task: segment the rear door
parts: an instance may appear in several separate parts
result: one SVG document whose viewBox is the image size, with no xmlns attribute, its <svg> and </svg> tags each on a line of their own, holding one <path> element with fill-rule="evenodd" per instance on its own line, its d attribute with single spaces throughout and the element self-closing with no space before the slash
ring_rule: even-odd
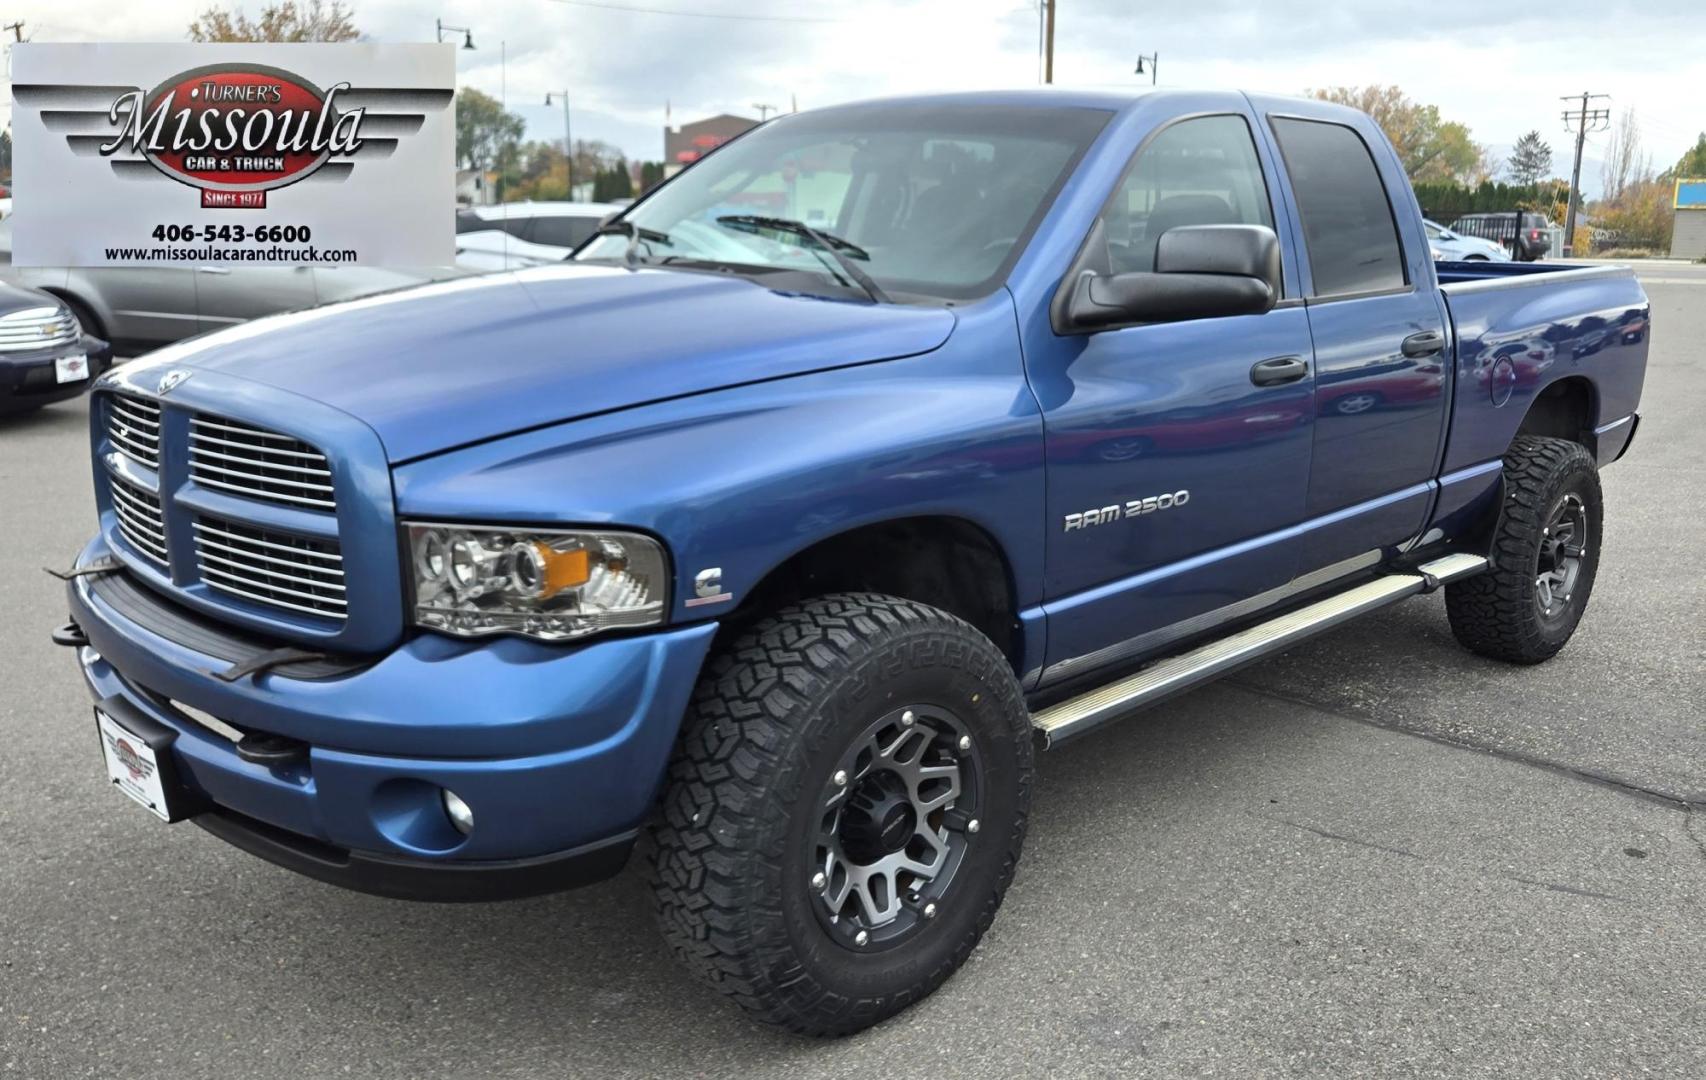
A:
<svg viewBox="0 0 1706 1080">
<path fill-rule="evenodd" d="M 1312 403 L 1311 346 L 1305 310 L 1295 298 L 1264 314 L 1139 325 L 1065 339 L 1069 348 L 1049 351 L 1051 369 L 1031 371 L 1046 413 L 1049 664 L 1045 679 L 1063 678 L 1144 646 L 1145 635 L 1288 583 L 1296 555 L 1282 532 L 1302 516 L 1309 466 Z M 1097 273 L 1151 271 L 1159 237 L 1173 227 L 1209 224 L 1276 225 L 1276 216 L 1250 114 L 1182 116 L 1151 135 L 1132 157 L 1087 242 L 1107 247 L 1088 254 Z M 1295 283 L 1285 229 L 1280 228 L 1286 280 Z M 1268 361 L 1289 361 L 1286 381 L 1272 381 Z"/>
<path fill-rule="evenodd" d="M 1430 251 L 1417 213 L 1394 211 L 1412 196 L 1394 155 L 1367 118 L 1335 110 L 1323 116 L 1269 115 L 1268 122 L 1289 180 L 1304 259 L 1306 309 L 1314 346 L 1313 449 L 1305 508 L 1308 533 L 1301 545 L 1303 573 L 1406 541 L 1420 529 L 1431 498 L 1431 484 L 1442 449 L 1447 395 L 1447 316 L 1435 282 Z"/>
<path fill-rule="evenodd" d="M 313 269 L 308 266 L 225 265 L 213 264 L 196 267 L 197 301 L 202 331 L 215 330 L 267 315 L 315 306 L 317 298 Z"/>
</svg>

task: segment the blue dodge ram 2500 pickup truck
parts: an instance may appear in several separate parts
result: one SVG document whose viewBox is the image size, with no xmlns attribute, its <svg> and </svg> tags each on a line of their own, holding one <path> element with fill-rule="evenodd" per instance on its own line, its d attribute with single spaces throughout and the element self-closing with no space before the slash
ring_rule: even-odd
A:
<svg viewBox="0 0 1706 1080">
<path fill-rule="evenodd" d="M 928 994 L 961 963 L 992 920 L 1021 852 L 1036 748 L 1074 735 L 1360 614 L 1443 585 L 1453 631 L 1473 651 L 1524 664 L 1550 658 L 1571 636 L 1593 587 L 1603 516 L 1597 470 L 1629 446 L 1646 362 L 1649 304 L 1627 269 L 1435 264 L 1399 160 L 1368 117 L 1330 104 L 1227 93 L 1010 92 L 884 101 L 782 117 L 723 147 L 613 220 L 566 265 L 450 282 L 265 320 L 174 346 L 111 373 L 96 390 L 91 436 L 101 532 L 76 559 L 60 641 L 77 648 L 112 781 L 166 819 L 190 818 L 245 850 L 321 879 L 392 896 L 459 901 L 545 892 L 616 872 L 637 845 L 666 936 L 691 967 L 759 1016 L 802 1032 L 855 1031 Z"/>
</svg>

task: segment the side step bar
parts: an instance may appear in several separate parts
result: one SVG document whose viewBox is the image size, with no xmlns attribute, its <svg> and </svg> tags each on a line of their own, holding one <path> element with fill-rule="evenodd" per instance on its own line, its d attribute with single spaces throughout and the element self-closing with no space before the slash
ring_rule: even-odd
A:
<svg viewBox="0 0 1706 1080">
<path fill-rule="evenodd" d="M 1049 748 L 1138 709 L 1154 704 L 1370 612 L 1427 590 L 1431 583 L 1442 584 L 1479 574 L 1489 564 L 1484 556 L 1457 553 L 1423 564 L 1414 572 L 1387 575 L 1279 617 L 1158 662 L 1134 674 L 1039 711 L 1032 716 L 1033 725 Z"/>
</svg>

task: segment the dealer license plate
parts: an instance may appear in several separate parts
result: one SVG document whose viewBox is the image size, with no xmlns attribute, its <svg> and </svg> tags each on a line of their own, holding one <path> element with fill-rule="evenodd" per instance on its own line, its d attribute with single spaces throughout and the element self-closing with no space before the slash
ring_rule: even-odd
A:
<svg viewBox="0 0 1706 1080">
<path fill-rule="evenodd" d="M 81 381 L 89 378 L 90 366 L 86 354 L 74 354 L 55 359 L 55 373 L 57 383 L 62 384 Z"/>
<path fill-rule="evenodd" d="M 102 751 L 109 778 L 114 786 L 165 822 L 173 820 L 167 785 L 156 751 L 148 742 L 125 727 L 99 708 L 95 712 Z"/>
</svg>

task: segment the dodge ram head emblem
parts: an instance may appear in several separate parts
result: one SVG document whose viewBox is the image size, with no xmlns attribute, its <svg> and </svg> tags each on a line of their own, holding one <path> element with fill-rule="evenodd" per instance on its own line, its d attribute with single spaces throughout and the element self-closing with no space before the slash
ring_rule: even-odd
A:
<svg viewBox="0 0 1706 1080">
<path fill-rule="evenodd" d="M 174 389 L 190 376 L 191 372 L 185 369 L 171 369 L 161 376 L 156 388 L 158 395 L 165 395 Z"/>
</svg>

